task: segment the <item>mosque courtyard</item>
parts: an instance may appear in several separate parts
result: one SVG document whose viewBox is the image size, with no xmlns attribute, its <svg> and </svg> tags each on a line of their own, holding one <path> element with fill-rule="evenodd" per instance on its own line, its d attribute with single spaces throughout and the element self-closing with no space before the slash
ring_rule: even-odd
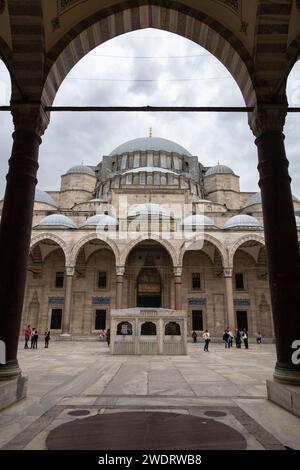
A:
<svg viewBox="0 0 300 470">
<path fill-rule="evenodd" d="M 19 346 L 19 362 L 24 374 L 28 376 L 28 397 L 0 412 L 0 445 L 2 449 L 16 450 L 21 449 L 28 450 L 70 448 L 134 449 L 139 448 L 165 448 L 173 449 L 175 441 L 178 448 L 186 448 L 195 437 L 183 431 L 185 423 L 180 420 L 191 420 L 193 432 L 199 426 L 199 448 L 229 448 L 263 450 L 300 449 L 300 419 L 267 400 L 266 395 L 266 380 L 272 376 L 275 360 L 275 346 L 271 344 L 250 344 L 250 350 L 224 349 L 223 344 L 212 344 L 209 353 L 204 352 L 202 343 L 188 344 L 188 356 L 111 356 L 105 342 L 95 341 L 52 341 L 48 350 L 40 343 L 37 350 L 24 350 L 21 342 Z M 157 423 L 151 422 L 157 432 L 156 436 L 141 439 L 147 424 L 156 415 Z M 130 440 L 127 430 L 131 426 Z M 136 434 L 135 427 L 141 430 Z M 145 421 L 139 422 L 141 416 Z"/>
</svg>

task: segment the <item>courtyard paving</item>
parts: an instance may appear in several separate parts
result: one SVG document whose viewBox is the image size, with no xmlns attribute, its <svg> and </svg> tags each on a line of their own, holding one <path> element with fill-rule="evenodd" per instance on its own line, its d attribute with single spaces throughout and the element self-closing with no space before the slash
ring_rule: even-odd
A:
<svg viewBox="0 0 300 470">
<path fill-rule="evenodd" d="M 266 400 L 266 379 L 272 377 L 275 360 L 275 346 L 270 344 L 262 345 L 251 344 L 249 350 L 225 349 L 222 344 L 212 344 L 209 353 L 204 353 L 202 343 L 188 344 L 188 356 L 111 356 L 105 342 L 96 341 L 56 341 L 52 340 L 49 349 L 44 349 L 42 344 L 35 350 L 24 350 L 20 343 L 19 360 L 24 375 L 29 377 L 27 398 L 0 412 L 0 448 L 5 449 L 46 449 L 46 440 L 50 431 L 67 422 L 103 414 L 138 411 L 165 412 L 196 416 L 203 420 L 208 417 L 231 427 L 243 435 L 247 442 L 247 449 L 281 449 L 285 446 L 292 449 L 300 449 L 300 420 L 288 412 Z"/>
</svg>

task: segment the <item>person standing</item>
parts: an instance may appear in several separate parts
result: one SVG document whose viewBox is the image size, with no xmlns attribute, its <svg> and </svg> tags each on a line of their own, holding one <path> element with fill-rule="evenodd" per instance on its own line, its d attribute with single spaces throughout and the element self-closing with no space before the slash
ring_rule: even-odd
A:
<svg viewBox="0 0 300 470">
<path fill-rule="evenodd" d="M 248 340 L 248 333 L 246 329 L 243 330 L 242 338 L 244 342 L 245 348 L 245 349 L 249 349 Z"/>
<path fill-rule="evenodd" d="M 203 334 L 203 338 L 205 342 L 204 347 L 204 351 L 209 352 L 209 349 L 208 349 L 210 341 L 210 334 L 207 329 Z"/>
<path fill-rule="evenodd" d="M 50 335 L 50 330 L 47 328 L 44 334 L 45 346 L 45 348 L 48 348 L 49 347 Z"/>
<path fill-rule="evenodd" d="M 31 335 L 31 339 L 30 337 L 31 341 L 31 349 L 35 348 L 34 347 L 34 342 L 35 328 L 32 328 Z"/>
<path fill-rule="evenodd" d="M 106 338 L 107 342 L 109 348 L 110 345 L 110 329 L 107 329 L 106 336 Z"/>
<path fill-rule="evenodd" d="M 228 338 L 228 346 L 230 349 L 233 345 L 233 339 L 234 337 L 232 332 L 229 328 L 228 333 L 229 337 Z"/>
<path fill-rule="evenodd" d="M 223 340 L 225 344 L 225 349 L 229 347 L 229 334 L 227 328 L 224 332 L 223 336 Z"/>
<path fill-rule="evenodd" d="M 197 341 L 197 334 L 194 330 L 192 333 L 193 342 L 196 343 Z"/>
<path fill-rule="evenodd" d="M 235 338 L 236 346 L 239 350 L 241 347 L 242 340 L 241 338 L 241 334 L 239 330 L 237 328 Z"/>
<path fill-rule="evenodd" d="M 29 324 L 25 329 L 24 331 L 25 341 L 24 349 L 28 349 L 29 348 L 28 345 L 29 340 L 31 337 L 32 329 L 31 331 L 31 327 Z"/>
<path fill-rule="evenodd" d="M 32 342 L 33 340 L 33 349 L 37 349 L 38 335 L 38 333 L 36 329 L 34 332 L 33 338 Z"/>
</svg>

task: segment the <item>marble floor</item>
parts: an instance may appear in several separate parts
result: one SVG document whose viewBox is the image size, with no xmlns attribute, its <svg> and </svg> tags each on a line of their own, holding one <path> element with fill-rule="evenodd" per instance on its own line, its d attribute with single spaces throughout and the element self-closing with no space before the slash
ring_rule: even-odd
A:
<svg viewBox="0 0 300 470">
<path fill-rule="evenodd" d="M 111 356 L 105 343 L 97 341 L 56 341 L 52 340 L 49 349 L 25 350 L 20 343 L 19 362 L 24 374 L 29 377 L 27 398 L 0 412 L 0 449 L 46 449 L 45 442 L 50 431 L 67 422 L 103 414 L 139 411 L 165 412 L 189 415 L 204 418 L 213 415 L 212 419 L 229 426 L 242 434 L 246 440 L 248 449 L 282 449 L 286 446 L 292 449 L 300 449 L 300 419 L 266 400 L 266 379 L 271 378 L 275 361 L 275 345 L 250 345 L 250 350 L 225 350 L 222 344 L 212 344 L 209 353 L 203 352 L 203 344 L 188 344 L 188 356 Z"/>
</svg>

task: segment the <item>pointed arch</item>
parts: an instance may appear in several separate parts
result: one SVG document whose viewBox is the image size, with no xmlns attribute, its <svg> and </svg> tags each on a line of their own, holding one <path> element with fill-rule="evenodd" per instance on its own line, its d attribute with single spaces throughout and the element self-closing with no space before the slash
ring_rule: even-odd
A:
<svg viewBox="0 0 300 470">
<path fill-rule="evenodd" d="M 66 243 L 59 237 L 56 235 L 49 232 L 42 232 L 44 233 L 35 236 L 31 239 L 30 246 L 30 252 L 34 246 L 40 242 L 46 240 L 50 240 L 56 243 L 62 250 L 64 254 L 65 259 L 67 262 L 68 256 L 68 251 Z"/>
<path fill-rule="evenodd" d="M 179 266 L 183 266 L 183 262 L 184 254 L 188 251 L 189 247 L 197 241 L 202 241 L 200 240 L 206 241 L 210 243 L 215 246 L 215 247 L 219 252 L 221 256 L 222 262 L 222 266 L 228 266 L 228 253 L 226 248 L 222 243 L 222 242 L 210 234 L 204 233 L 197 237 L 197 236 L 191 240 L 185 241 L 182 246 L 179 255 Z"/>
<path fill-rule="evenodd" d="M 160 245 L 167 251 L 172 261 L 174 267 L 177 266 L 178 262 L 178 258 L 175 250 L 171 243 L 166 240 L 161 239 L 159 238 L 151 237 L 147 238 L 143 237 L 139 237 L 139 238 L 132 240 L 127 244 L 125 249 L 121 253 L 120 260 L 120 264 L 121 266 L 125 266 L 128 257 L 131 251 L 138 245 L 142 242 L 145 241 L 151 240 L 158 243 Z"/>
<path fill-rule="evenodd" d="M 229 266 L 233 266 L 233 264 L 234 256 L 237 250 L 245 243 L 249 241 L 255 241 L 263 246 L 265 246 L 265 240 L 263 236 L 255 234 L 248 234 L 241 237 L 230 247 L 229 252 Z"/>
<path fill-rule="evenodd" d="M 103 237 L 100 238 L 98 234 L 93 233 L 87 235 L 83 237 L 72 247 L 70 251 L 70 255 L 68 259 L 69 266 L 75 266 L 77 258 L 82 247 L 89 242 L 94 240 L 98 240 L 101 241 L 107 245 L 112 251 L 114 253 L 116 265 L 118 264 L 119 256 L 120 258 L 119 251 L 119 250 L 115 242 L 109 238 Z"/>
</svg>

